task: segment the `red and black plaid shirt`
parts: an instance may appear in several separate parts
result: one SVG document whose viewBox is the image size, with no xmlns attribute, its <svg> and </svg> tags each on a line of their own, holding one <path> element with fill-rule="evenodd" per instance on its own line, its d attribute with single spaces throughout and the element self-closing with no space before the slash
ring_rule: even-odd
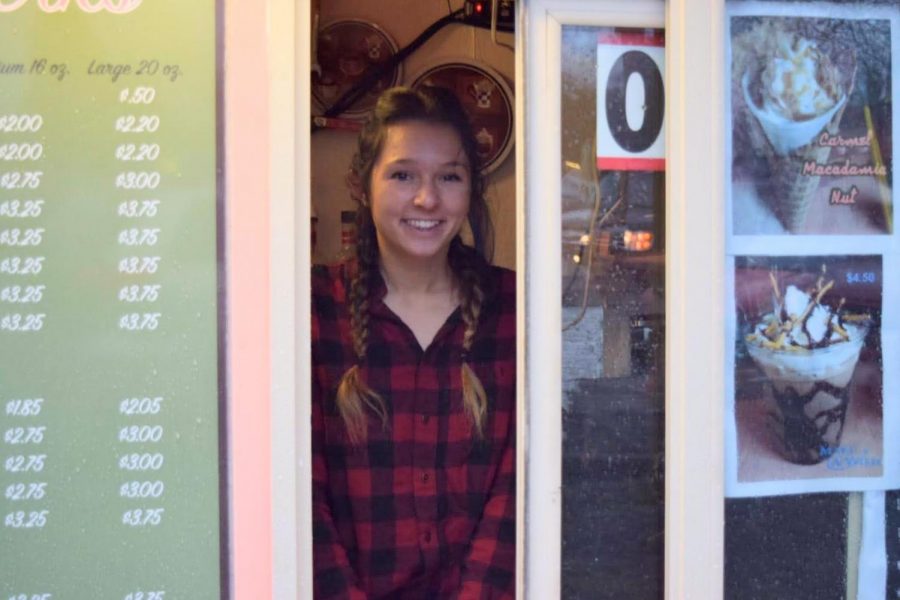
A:
<svg viewBox="0 0 900 600">
<path fill-rule="evenodd" d="M 465 328 L 459 309 L 450 316 L 427 349 L 422 350 L 410 329 L 382 302 L 387 289 L 377 275 L 369 300 L 370 320 L 367 358 L 361 365 L 361 376 L 388 404 L 388 428 L 370 410 L 366 441 L 356 448 L 348 442 L 345 427 L 334 403 L 336 387 L 345 371 L 357 362 L 351 341 L 345 268 L 318 268 L 314 269 L 312 336 L 313 374 L 312 406 L 315 598 L 467 599 L 512 598 L 514 594 L 515 538 L 515 278 L 512 272 L 491 266 L 487 273 L 487 295 L 475 339 L 466 359 L 484 386 L 489 405 L 483 440 L 477 439 L 462 404 L 461 384 L 462 340 Z"/>
</svg>

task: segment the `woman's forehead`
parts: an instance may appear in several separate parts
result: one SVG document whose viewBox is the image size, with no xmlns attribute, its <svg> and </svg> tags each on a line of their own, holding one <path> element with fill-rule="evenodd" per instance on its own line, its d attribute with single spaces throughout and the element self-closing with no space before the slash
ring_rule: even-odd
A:
<svg viewBox="0 0 900 600">
<path fill-rule="evenodd" d="M 415 121 L 393 124 L 387 127 L 376 162 L 382 164 L 398 162 L 433 162 L 466 166 L 470 163 L 459 134 L 454 128 L 449 125 Z"/>
</svg>

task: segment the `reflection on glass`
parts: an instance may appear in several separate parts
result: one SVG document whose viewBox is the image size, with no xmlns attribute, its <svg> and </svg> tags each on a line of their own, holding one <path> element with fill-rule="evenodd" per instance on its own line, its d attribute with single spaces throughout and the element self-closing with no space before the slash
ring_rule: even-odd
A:
<svg viewBox="0 0 900 600">
<path fill-rule="evenodd" d="M 662 31 L 564 26 L 562 56 L 562 139 L 563 389 L 563 526 L 562 587 L 564 598 L 661 598 L 663 594 L 664 434 L 664 218 Z"/>
</svg>

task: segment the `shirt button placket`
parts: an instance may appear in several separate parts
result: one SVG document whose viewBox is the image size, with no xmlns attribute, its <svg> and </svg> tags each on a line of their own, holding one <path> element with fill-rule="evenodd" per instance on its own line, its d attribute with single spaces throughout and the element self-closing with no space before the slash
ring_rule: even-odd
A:
<svg viewBox="0 0 900 600">
<path fill-rule="evenodd" d="M 420 540 L 426 563 L 430 564 L 438 559 L 439 555 L 436 548 L 437 540 L 435 528 L 437 509 L 435 466 L 436 454 L 435 423 L 432 412 L 438 406 L 440 390 L 436 368 L 425 354 L 420 360 L 416 373 L 416 404 L 420 413 L 416 421 L 414 437 L 414 468 L 417 474 L 414 487 L 416 509 L 418 520 Z"/>
</svg>

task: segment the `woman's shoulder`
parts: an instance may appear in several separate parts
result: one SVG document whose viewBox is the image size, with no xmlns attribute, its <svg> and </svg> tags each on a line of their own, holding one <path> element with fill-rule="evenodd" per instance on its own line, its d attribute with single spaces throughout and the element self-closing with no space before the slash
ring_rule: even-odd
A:
<svg viewBox="0 0 900 600">
<path fill-rule="evenodd" d="M 488 270 L 490 277 L 501 285 L 501 287 L 515 289 L 516 273 L 515 271 L 498 265 L 491 265 Z"/>
<path fill-rule="evenodd" d="M 324 298 L 343 302 L 352 276 L 352 265 L 345 263 L 336 263 L 334 264 L 314 264 L 311 271 L 311 288 L 313 299 Z"/>
<path fill-rule="evenodd" d="M 495 297 L 498 301 L 506 303 L 511 302 L 515 303 L 516 293 L 516 275 L 515 271 L 500 266 L 492 265 L 486 271 L 486 275 L 489 284 L 488 287 L 491 291 L 491 295 Z"/>
<path fill-rule="evenodd" d="M 318 264 L 312 266 L 311 276 L 313 293 L 320 291 L 332 292 L 335 290 L 348 287 L 353 277 L 355 266 L 352 262 L 342 262 L 338 263 Z"/>
</svg>

